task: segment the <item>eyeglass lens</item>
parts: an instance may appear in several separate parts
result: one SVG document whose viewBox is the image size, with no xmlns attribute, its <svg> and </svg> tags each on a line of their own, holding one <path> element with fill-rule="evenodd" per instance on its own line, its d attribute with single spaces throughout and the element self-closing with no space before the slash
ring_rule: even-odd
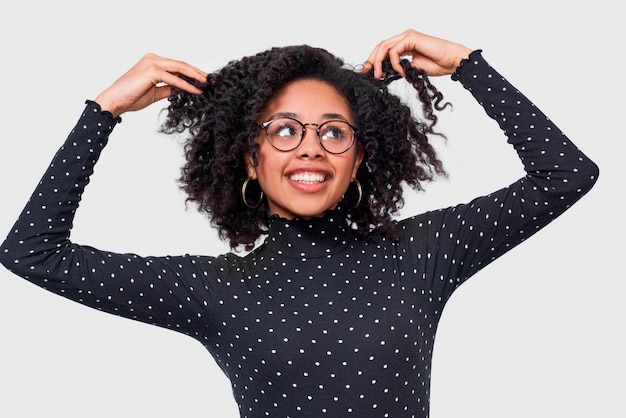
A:
<svg viewBox="0 0 626 418">
<path fill-rule="evenodd" d="M 291 151 L 299 146 L 303 138 L 307 127 L 316 127 L 316 132 L 321 145 L 325 150 L 331 153 L 341 153 L 345 152 L 352 146 L 354 139 L 354 131 L 350 124 L 345 121 L 339 120 L 330 120 L 318 125 L 314 124 L 304 124 L 297 120 L 290 118 L 280 118 L 268 122 L 264 124 L 268 139 L 273 146 L 279 150 L 284 151 Z"/>
</svg>

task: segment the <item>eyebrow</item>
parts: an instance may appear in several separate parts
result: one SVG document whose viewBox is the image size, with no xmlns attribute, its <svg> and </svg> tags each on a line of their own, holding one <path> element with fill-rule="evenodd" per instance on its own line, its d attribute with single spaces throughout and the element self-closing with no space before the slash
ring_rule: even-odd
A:
<svg viewBox="0 0 626 418">
<path fill-rule="evenodd" d="M 290 112 L 280 112 L 270 116 L 269 120 L 285 117 L 296 119 L 298 119 L 298 115 L 294 113 Z M 348 122 L 348 119 L 342 115 L 337 113 L 324 113 L 323 115 L 322 113 L 322 118 L 327 120 L 336 119 L 342 120 Z"/>
</svg>

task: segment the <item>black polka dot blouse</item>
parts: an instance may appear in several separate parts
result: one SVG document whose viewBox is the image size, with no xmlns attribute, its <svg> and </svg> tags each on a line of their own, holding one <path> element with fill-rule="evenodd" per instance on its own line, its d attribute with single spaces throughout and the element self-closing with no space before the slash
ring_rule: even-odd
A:
<svg viewBox="0 0 626 418">
<path fill-rule="evenodd" d="M 430 369 L 435 332 L 445 304 L 455 289 L 473 274 L 548 224 L 591 189 L 599 170 L 540 110 L 493 69 L 477 50 L 453 75 L 498 123 L 526 168 L 525 176 L 509 186 L 467 203 L 397 221 L 399 241 L 364 241 L 353 236 L 335 211 L 313 220 L 287 220 L 274 217 L 264 243 L 246 255 L 230 253 L 218 256 L 187 255 L 151 257 L 107 252 L 74 243 L 69 239 L 73 217 L 98 157 L 118 120 L 89 100 L 86 109 L 59 151 L 0 249 L 0 261 L 14 273 L 50 291 L 100 310 L 175 330 L 195 338 L 205 346 L 230 381 L 241 417 L 428 417 Z"/>
</svg>

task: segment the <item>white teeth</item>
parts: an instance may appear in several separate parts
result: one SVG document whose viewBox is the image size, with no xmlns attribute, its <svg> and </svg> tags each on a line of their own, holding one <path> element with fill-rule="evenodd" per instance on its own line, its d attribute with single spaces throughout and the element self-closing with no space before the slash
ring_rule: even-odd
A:
<svg viewBox="0 0 626 418">
<path fill-rule="evenodd" d="M 290 180 L 299 182 L 308 183 L 320 183 L 326 180 L 326 176 L 318 173 L 297 173 L 295 174 L 291 174 L 289 177 Z"/>
</svg>

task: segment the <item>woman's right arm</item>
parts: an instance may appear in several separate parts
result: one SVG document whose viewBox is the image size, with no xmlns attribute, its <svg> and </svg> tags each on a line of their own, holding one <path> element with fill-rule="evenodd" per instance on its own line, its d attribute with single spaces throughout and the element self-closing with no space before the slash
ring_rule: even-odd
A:
<svg viewBox="0 0 626 418">
<path fill-rule="evenodd" d="M 73 219 L 82 195 L 99 157 L 122 112 L 143 108 L 171 90 L 171 85 L 185 83 L 178 77 L 169 84 L 156 86 L 153 82 L 167 82 L 167 77 L 154 77 L 154 65 L 145 66 L 149 61 L 153 63 L 154 56 L 147 56 L 98 97 L 109 110 L 104 110 L 98 102 L 88 101 L 83 114 L 59 150 L 0 248 L 0 262 L 16 274 L 43 288 L 96 309 L 193 334 L 201 333 L 206 322 L 207 308 L 212 306 L 213 291 L 208 281 L 202 279 L 215 269 L 216 259 L 187 256 L 171 257 L 142 257 L 132 254 L 118 254 L 76 244 L 70 240 Z M 148 69 L 143 77 L 140 68 Z"/>
</svg>

